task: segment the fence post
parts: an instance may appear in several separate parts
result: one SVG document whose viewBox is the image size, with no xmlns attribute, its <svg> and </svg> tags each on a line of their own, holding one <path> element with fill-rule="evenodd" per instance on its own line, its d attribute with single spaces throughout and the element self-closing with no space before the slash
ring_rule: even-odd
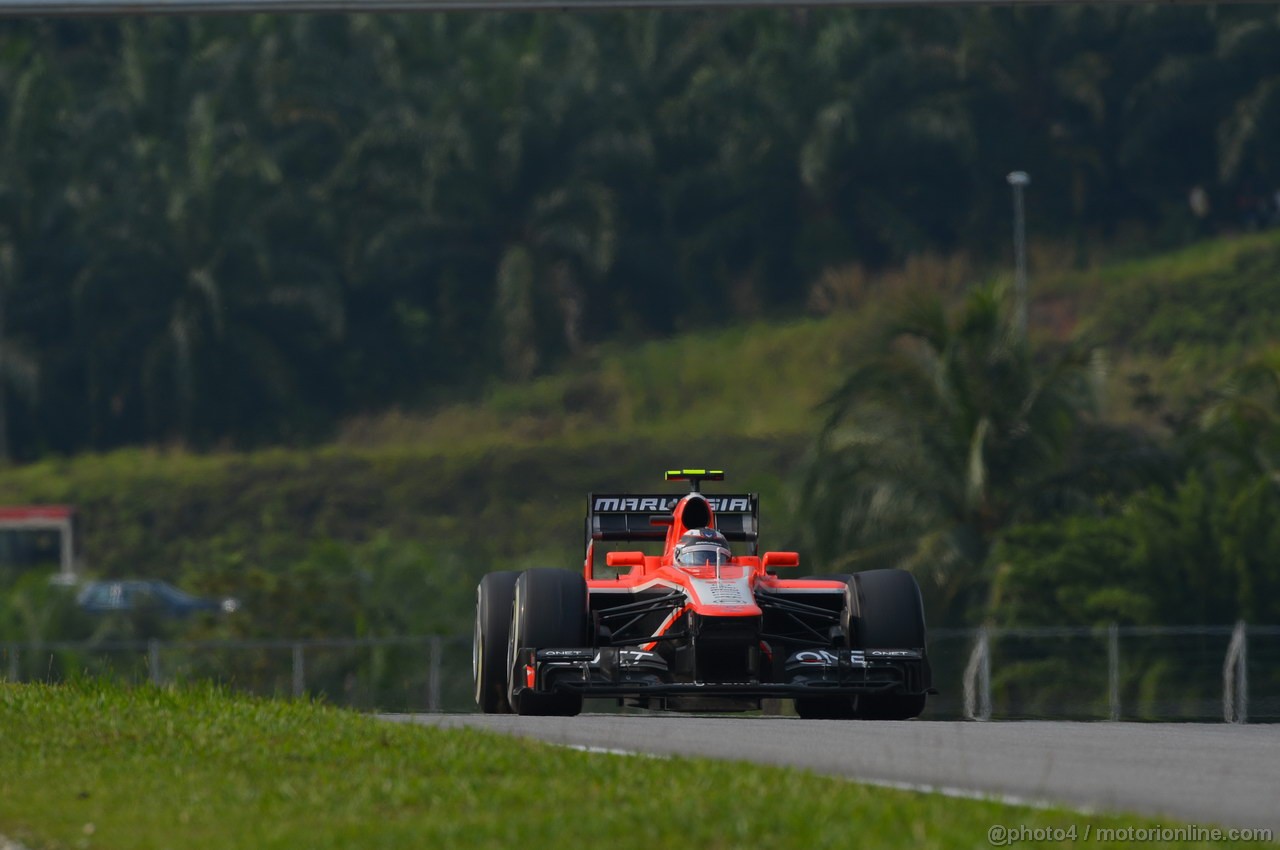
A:
<svg viewBox="0 0 1280 850">
<path fill-rule="evenodd" d="M 1238 666 L 1237 713 L 1238 722 L 1243 724 L 1248 722 L 1248 712 L 1249 692 L 1247 654 L 1248 647 L 1247 630 L 1246 624 L 1242 620 L 1238 625 L 1241 636 L 1241 642 Z"/>
<path fill-rule="evenodd" d="M 1109 717 L 1111 721 L 1119 721 L 1121 717 L 1121 704 L 1119 678 L 1119 629 L 1118 624 L 1113 622 L 1108 626 L 1108 680 L 1109 702 Z"/>
<path fill-rule="evenodd" d="M 437 635 L 431 637 L 430 644 L 428 682 L 428 692 L 427 709 L 429 713 L 438 713 L 441 709 L 441 680 L 442 638 Z"/>
<path fill-rule="evenodd" d="M 292 693 L 295 700 L 304 696 L 306 688 L 305 677 L 305 660 L 303 644 L 295 642 L 292 647 Z"/>
<path fill-rule="evenodd" d="M 977 637 L 964 674 L 964 715 L 970 720 L 987 721 L 991 716 L 989 628 L 985 625 L 978 628 Z"/>
<path fill-rule="evenodd" d="M 1223 665 L 1223 722 L 1247 724 L 1248 696 L 1247 657 L 1247 633 L 1245 621 L 1241 620 L 1235 626 Z"/>
<path fill-rule="evenodd" d="M 159 639 L 152 638 L 148 640 L 148 657 L 149 677 L 152 684 L 158 686 L 162 684 L 161 654 L 161 644 Z"/>
</svg>

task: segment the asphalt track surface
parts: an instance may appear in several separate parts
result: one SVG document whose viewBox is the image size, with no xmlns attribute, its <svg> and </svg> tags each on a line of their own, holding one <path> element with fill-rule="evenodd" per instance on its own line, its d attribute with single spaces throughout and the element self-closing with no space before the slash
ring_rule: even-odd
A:
<svg viewBox="0 0 1280 850">
<path fill-rule="evenodd" d="M 573 718 L 540 718 L 503 715 L 390 715 L 388 719 L 450 728 L 469 727 L 539 739 L 550 743 L 625 753 L 694 755 L 797 767 L 849 779 L 1035 804 L 1053 804 L 1090 811 L 1124 811 L 1157 816 L 1166 827 L 1188 824 L 1280 829 L 1280 726 L 1041 722 L 817 721 L 780 717 L 588 714 Z"/>
</svg>

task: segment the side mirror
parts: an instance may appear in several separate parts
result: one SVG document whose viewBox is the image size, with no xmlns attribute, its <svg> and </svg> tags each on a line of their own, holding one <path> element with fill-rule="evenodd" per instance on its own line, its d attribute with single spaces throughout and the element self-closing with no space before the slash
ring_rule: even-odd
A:
<svg viewBox="0 0 1280 850">
<path fill-rule="evenodd" d="M 773 551 L 764 553 L 762 560 L 762 567 L 767 570 L 772 568 L 793 567 L 799 567 L 799 556 L 797 552 L 791 552 Z"/>
<path fill-rule="evenodd" d="M 643 552 L 637 551 L 611 551 L 606 553 L 606 565 L 610 567 L 643 567 L 645 562 L 645 557 Z"/>
</svg>

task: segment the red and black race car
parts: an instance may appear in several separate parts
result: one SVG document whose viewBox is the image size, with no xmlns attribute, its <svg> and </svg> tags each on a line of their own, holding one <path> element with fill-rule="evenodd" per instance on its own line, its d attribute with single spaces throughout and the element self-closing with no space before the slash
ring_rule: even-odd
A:
<svg viewBox="0 0 1280 850">
<path fill-rule="evenodd" d="M 586 524 L 586 557 L 583 572 L 546 568 L 487 574 L 478 585 L 473 657 L 476 701 L 483 712 L 529 715 L 577 715 L 585 698 L 615 698 L 629 706 L 686 711 L 744 711 L 759 708 L 764 698 L 792 698 L 800 717 L 906 719 L 920 715 L 932 686 L 920 589 L 909 572 L 891 569 L 793 579 L 779 578 L 774 571 L 799 567 L 797 552 L 758 552 L 759 504 L 757 494 L 704 495 L 700 482 L 724 480 L 717 470 L 668 470 L 666 480 L 688 480 L 692 491 L 682 496 L 590 494 Z M 610 542 L 663 543 L 661 555 L 635 551 L 609 551 L 604 562 L 616 575 L 596 577 L 596 545 Z M 731 543 L 748 552 L 734 555 Z"/>
</svg>

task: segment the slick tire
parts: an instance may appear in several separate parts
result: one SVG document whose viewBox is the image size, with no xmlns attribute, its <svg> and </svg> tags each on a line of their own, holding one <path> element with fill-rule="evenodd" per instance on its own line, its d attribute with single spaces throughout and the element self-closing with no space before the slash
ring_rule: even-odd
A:
<svg viewBox="0 0 1280 850">
<path fill-rule="evenodd" d="M 473 637 L 473 671 L 475 700 L 483 714 L 510 713 L 507 656 L 509 651 L 510 631 L 515 585 L 520 573 L 513 571 L 492 572 L 484 576 L 477 587 L 476 615 Z"/>
<path fill-rule="evenodd" d="M 923 712 L 926 702 L 926 694 L 891 694 L 889 695 L 861 695 L 855 698 L 855 718 L 867 720 L 908 720 L 917 717 Z"/>
<path fill-rule="evenodd" d="M 862 649 L 893 648 L 926 648 L 926 631 L 921 593 L 914 577 L 904 570 L 882 569 L 850 574 L 810 576 L 814 579 L 844 582 L 848 588 L 848 596 L 841 622 L 848 646 Z M 808 698 L 795 700 L 797 713 L 801 718 L 834 719 L 904 720 L 919 716 L 925 710 L 926 694 L 874 694 L 848 698 Z"/>
<path fill-rule="evenodd" d="M 853 577 L 858 591 L 859 605 L 857 628 L 858 645 L 863 649 L 898 648 L 923 649 L 926 645 L 926 632 L 921 592 L 915 578 L 907 571 L 895 569 L 881 569 L 856 573 Z"/>
<path fill-rule="evenodd" d="M 572 716 L 580 713 L 583 705 L 582 694 L 539 694 L 527 690 L 515 691 L 515 676 L 524 674 L 515 670 L 517 650 L 524 648 L 562 648 L 590 646 L 589 623 L 586 581 L 581 574 L 559 569 L 532 569 L 521 573 L 515 582 L 507 663 L 511 678 L 507 696 L 512 710 L 518 715 Z"/>
<path fill-rule="evenodd" d="M 884 649 L 926 649 L 926 630 L 921 592 L 915 578 L 905 570 L 883 569 L 856 573 L 853 577 L 857 591 L 859 608 L 856 626 L 856 645 L 865 650 Z M 918 717 L 924 711 L 926 696 L 922 694 L 883 694 L 861 695 L 855 699 L 855 715 L 861 719 L 902 720 Z"/>
<path fill-rule="evenodd" d="M 854 697 L 809 697 L 795 699 L 795 707 L 797 715 L 804 719 L 851 719 L 856 718 Z"/>
</svg>

